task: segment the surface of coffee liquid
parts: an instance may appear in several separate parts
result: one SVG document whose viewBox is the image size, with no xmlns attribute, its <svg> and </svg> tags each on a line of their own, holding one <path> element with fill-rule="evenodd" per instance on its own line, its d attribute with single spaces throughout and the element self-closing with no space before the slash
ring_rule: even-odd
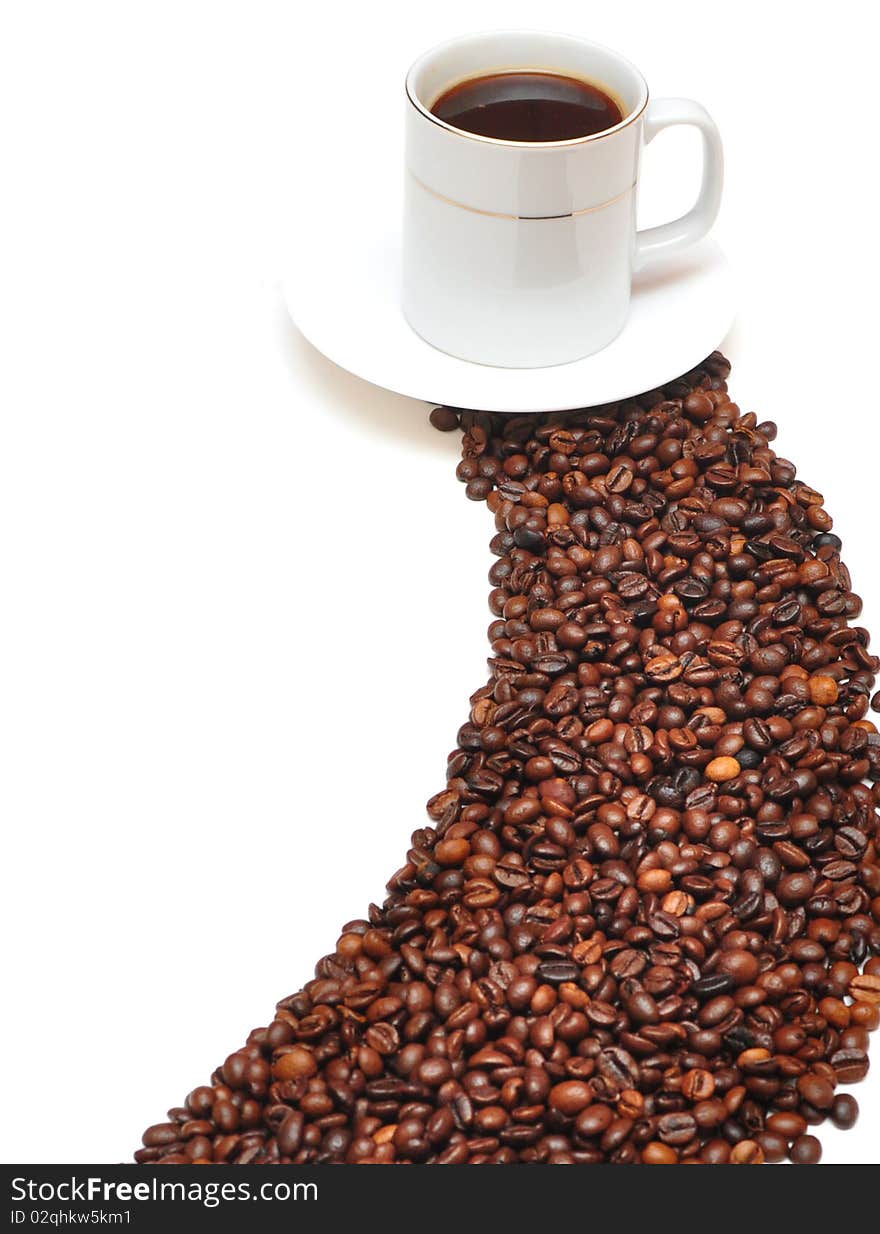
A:
<svg viewBox="0 0 880 1234">
<path fill-rule="evenodd" d="M 581 79 L 547 72 L 529 71 L 509 71 L 472 78 L 459 83 L 443 93 L 431 108 L 432 114 L 454 127 L 483 137 L 528 143 L 565 141 L 599 134 L 619 124 L 624 117 L 619 104 L 599 86 Z"/>
</svg>

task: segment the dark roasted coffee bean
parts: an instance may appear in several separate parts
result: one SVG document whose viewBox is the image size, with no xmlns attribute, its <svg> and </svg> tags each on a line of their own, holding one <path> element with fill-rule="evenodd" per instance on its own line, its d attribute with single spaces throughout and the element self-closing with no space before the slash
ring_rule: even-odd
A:
<svg viewBox="0 0 880 1234">
<path fill-rule="evenodd" d="M 633 1056 L 621 1047 L 610 1047 L 600 1053 L 597 1060 L 597 1071 L 601 1078 L 618 1091 L 631 1088 L 638 1088 L 640 1069 Z"/>
<path fill-rule="evenodd" d="M 696 997 L 702 1000 L 710 1000 L 734 988 L 734 980 L 728 972 L 720 972 L 698 978 L 694 981 L 691 988 Z"/>
<path fill-rule="evenodd" d="M 820 1141 L 814 1135 L 801 1135 L 791 1145 L 789 1151 L 790 1160 L 795 1164 L 802 1165 L 815 1165 L 819 1163 L 822 1153 Z"/>
<path fill-rule="evenodd" d="M 867 717 L 877 666 L 824 501 L 772 447 L 777 429 L 730 401 L 726 361 L 716 353 L 693 372 L 657 391 L 598 409 L 522 417 L 434 407 L 431 425 L 463 434 L 457 477 L 491 512 L 489 678 L 474 694 L 446 766 L 446 786 L 433 796 L 382 902 L 343 927 L 334 952 L 318 962 L 313 980 L 278 1004 L 275 1016 L 144 1137 L 139 1163 L 315 1164 L 333 1163 L 525 1164 L 818 1162 L 822 1152 L 810 1129 L 826 1120 L 852 1127 L 858 1106 L 835 1089 L 867 1075 L 869 1034 L 880 1025 L 880 733 Z M 385 779 L 405 769 L 406 741 L 382 747 Z M 430 673 L 415 674 L 410 712 L 429 706 Z M 328 690 L 339 690 L 343 671 L 327 669 Z M 330 786 L 328 820 L 344 799 Z"/>
<path fill-rule="evenodd" d="M 778 1163 L 784 1161 L 788 1153 L 788 1143 L 785 1137 L 770 1131 L 762 1131 L 755 1137 L 763 1152 L 765 1161 L 769 1163 Z"/>
<path fill-rule="evenodd" d="M 444 406 L 438 406 L 432 410 L 429 417 L 431 425 L 440 431 L 445 432 L 451 431 L 459 427 L 459 419 L 458 414 L 454 409 Z"/>
<path fill-rule="evenodd" d="M 854 1048 L 844 1048 L 834 1052 L 828 1060 L 834 1071 L 839 1082 L 845 1084 L 854 1084 L 865 1078 L 869 1067 L 869 1059 L 865 1050 Z"/>
<path fill-rule="evenodd" d="M 696 1103 L 707 1100 L 711 1097 L 715 1090 L 715 1078 L 709 1070 L 696 1068 L 687 1072 L 683 1078 L 681 1088 L 683 1095 L 690 1101 Z"/>
<path fill-rule="evenodd" d="M 697 1133 L 697 1124 L 693 1116 L 684 1112 L 663 1115 L 659 1120 L 657 1128 L 660 1140 L 675 1147 L 684 1146 L 694 1139 Z"/>
<path fill-rule="evenodd" d="M 546 961 L 539 964 L 536 970 L 536 975 L 540 980 L 545 981 L 553 985 L 577 981 L 580 975 L 580 970 L 576 964 L 562 960 L 556 961 Z"/>
<path fill-rule="evenodd" d="M 281 1155 L 292 1157 L 297 1153 L 302 1141 L 305 1120 L 302 1111 L 297 1109 L 291 1109 L 285 1117 L 278 1130 L 277 1135 L 278 1148 Z"/>
<path fill-rule="evenodd" d="M 848 1129 L 855 1125 L 858 1118 L 859 1108 L 856 1099 L 847 1093 L 836 1096 L 831 1108 L 830 1117 L 835 1126 L 842 1129 Z"/>
<path fill-rule="evenodd" d="M 832 1106 L 834 1098 L 834 1090 L 833 1085 L 823 1078 L 815 1074 L 808 1074 L 801 1077 L 797 1083 L 798 1091 L 805 1102 L 816 1109 L 827 1110 Z"/>
</svg>

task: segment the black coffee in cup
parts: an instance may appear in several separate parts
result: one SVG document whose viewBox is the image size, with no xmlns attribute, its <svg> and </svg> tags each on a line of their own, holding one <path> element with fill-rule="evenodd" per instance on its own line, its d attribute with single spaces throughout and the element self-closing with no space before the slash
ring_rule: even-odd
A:
<svg viewBox="0 0 880 1234">
<path fill-rule="evenodd" d="M 512 70 L 470 78 L 446 90 L 431 107 L 432 114 L 454 127 L 483 137 L 520 142 L 557 142 L 592 136 L 614 127 L 623 119 L 622 107 L 597 84 L 577 78 L 548 72 Z"/>
</svg>

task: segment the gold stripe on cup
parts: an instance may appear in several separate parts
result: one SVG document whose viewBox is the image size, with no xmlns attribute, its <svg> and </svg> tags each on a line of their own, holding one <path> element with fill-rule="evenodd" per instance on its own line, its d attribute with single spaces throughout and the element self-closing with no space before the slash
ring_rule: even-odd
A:
<svg viewBox="0 0 880 1234">
<path fill-rule="evenodd" d="M 614 197 L 596 205 L 558 214 L 546 215 L 519 215 L 488 210 L 459 202 L 440 193 L 423 182 L 411 169 L 407 169 L 410 176 L 425 191 L 444 203 L 469 212 L 488 217 L 518 221 L 549 221 L 573 218 L 600 211 L 620 202 L 633 192 L 636 186 L 636 181 Z"/>
</svg>

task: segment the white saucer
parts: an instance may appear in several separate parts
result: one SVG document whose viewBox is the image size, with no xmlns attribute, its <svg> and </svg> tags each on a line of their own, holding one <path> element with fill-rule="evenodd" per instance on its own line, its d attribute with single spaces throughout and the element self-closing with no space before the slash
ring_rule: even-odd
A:
<svg viewBox="0 0 880 1234">
<path fill-rule="evenodd" d="M 373 384 L 424 401 L 478 410 L 517 412 L 552 411 L 595 405 L 652 390 L 694 368 L 721 343 L 732 323 L 735 308 L 733 282 L 727 261 L 717 243 L 707 239 L 683 256 L 636 277 L 629 321 L 617 339 L 597 354 L 565 365 L 533 369 L 506 369 L 479 365 L 439 352 L 410 330 L 399 308 L 399 239 L 388 218 L 397 221 L 397 211 L 380 211 L 372 217 L 361 215 L 355 228 L 349 215 L 344 221 L 325 214 L 300 230 L 304 242 L 292 260 L 284 285 L 286 304 L 295 324 L 308 341 L 334 363 Z"/>
</svg>

